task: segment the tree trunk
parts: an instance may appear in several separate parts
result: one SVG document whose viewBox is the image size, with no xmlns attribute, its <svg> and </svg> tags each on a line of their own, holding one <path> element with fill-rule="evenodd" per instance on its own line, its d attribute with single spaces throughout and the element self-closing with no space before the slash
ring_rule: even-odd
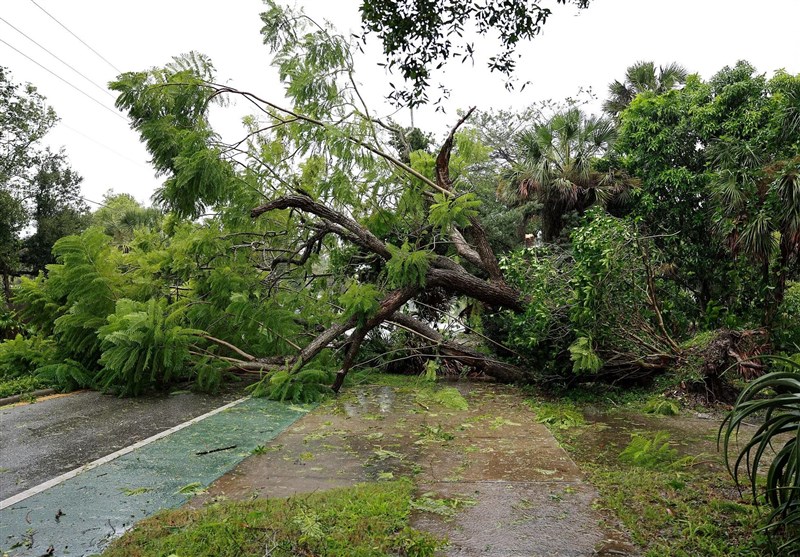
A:
<svg viewBox="0 0 800 557">
<path fill-rule="evenodd" d="M 11 288 L 11 278 L 9 274 L 4 272 L 2 275 L 3 287 L 4 298 L 6 307 L 11 308 L 11 299 L 12 295 Z"/>
</svg>

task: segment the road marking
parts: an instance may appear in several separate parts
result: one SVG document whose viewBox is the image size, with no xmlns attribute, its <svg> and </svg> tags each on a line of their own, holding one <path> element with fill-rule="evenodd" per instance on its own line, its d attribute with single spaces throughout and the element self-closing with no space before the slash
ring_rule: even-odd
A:
<svg viewBox="0 0 800 557">
<path fill-rule="evenodd" d="M 0 510 L 4 509 L 37 494 L 57 485 L 82 473 L 88 471 L 160 439 L 237 405 L 251 397 L 244 397 L 178 425 L 163 431 L 150 437 L 65 473 L 15 495 L 0 502 Z"/>
</svg>

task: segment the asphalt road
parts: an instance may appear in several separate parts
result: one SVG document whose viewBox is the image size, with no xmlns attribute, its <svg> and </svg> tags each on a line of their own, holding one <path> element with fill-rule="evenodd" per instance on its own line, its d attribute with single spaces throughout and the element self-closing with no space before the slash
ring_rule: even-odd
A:
<svg viewBox="0 0 800 557">
<path fill-rule="evenodd" d="M 62 397 L 47 399 L 31 404 L 0 408 L 0 501 L 57 476 L 221 406 L 242 396 L 239 391 L 214 396 L 189 393 L 132 399 L 124 399 L 95 392 L 81 392 Z"/>
</svg>

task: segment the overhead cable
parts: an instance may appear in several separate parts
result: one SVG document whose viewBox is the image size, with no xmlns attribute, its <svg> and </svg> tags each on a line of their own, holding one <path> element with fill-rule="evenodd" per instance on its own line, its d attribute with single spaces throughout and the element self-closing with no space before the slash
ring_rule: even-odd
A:
<svg viewBox="0 0 800 557">
<path fill-rule="evenodd" d="M 110 147 L 106 144 L 99 141 L 77 129 L 67 124 L 63 120 L 58 124 L 91 142 L 96 144 L 102 148 L 133 164 L 142 168 L 155 172 L 153 168 L 139 161 L 137 161 L 129 157 Z"/>
<path fill-rule="evenodd" d="M 2 17 L 0 17 L 0 20 L 30 41 L 46 52 L 90 83 L 110 97 L 115 98 L 113 94 L 109 92 L 107 88 L 100 85 L 55 54 L 35 40 Z"/>
<path fill-rule="evenodd" d="M 30 0 L 33 4 L 47 15 L 54 21 L 73 36 L 76 39 L 117 72 L 118 75 L 124 73 L 93 48 L 84 41 L 62 23 L 58 19 L 48 12 L 34 0 Z"/>
<path fill-rule="evenodd" d="M 0 42 L 4 44 L 16 52 L 52 75 L 72 88 L 76 90 L 103 108 L 116 116 L 126 122 L 128 121 L 123 115 L 106 105 L 56 73 L 35 60 L 1 38 L 0 37 Z"/>
</svg>

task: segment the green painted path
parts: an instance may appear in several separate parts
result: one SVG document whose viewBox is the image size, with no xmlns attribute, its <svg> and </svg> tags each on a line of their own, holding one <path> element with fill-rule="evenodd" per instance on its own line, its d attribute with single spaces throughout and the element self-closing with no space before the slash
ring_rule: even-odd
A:
<svg viewBox="0 0 800 557">
<path fill-rule="evenodd" d="M 197 492 L 234 467 L 258 446 L 267 443 L 309 411 L 309 406 L 294 406 L 262 399 L 248 399 L 233 406 L 68 479 L 0 510 L 0 554 L 16 557 L 63 556 L 82 556 L 100 553 L 110 540 L 120 535 L 138 521 L 163 508 L 180 506 Z"/>
</svg>

